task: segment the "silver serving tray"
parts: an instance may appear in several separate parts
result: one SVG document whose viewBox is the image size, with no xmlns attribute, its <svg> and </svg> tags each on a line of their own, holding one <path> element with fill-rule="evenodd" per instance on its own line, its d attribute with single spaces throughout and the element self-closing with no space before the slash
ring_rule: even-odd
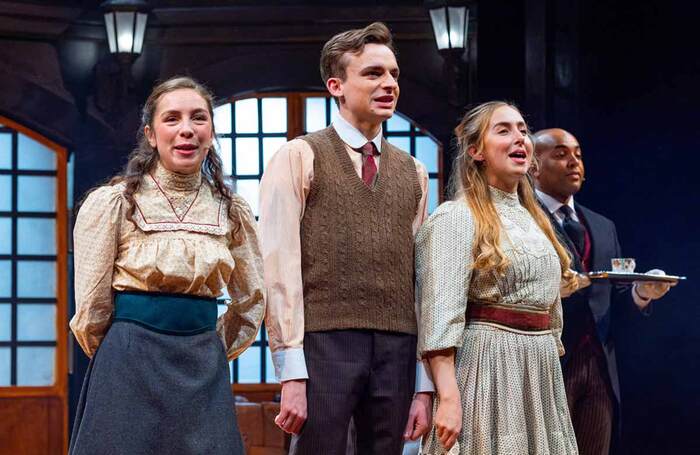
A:
<svg viewBox="0 0 700 455">
<path fill-rule="evenodd" d="M 588 277 L 592 280 L 608 280 L 612 282 L 619 282 L 621 283 L 639 281 L 666 282 L 671 283 L 676 283 L 681 280 L 686 280 L 686 276 L 664 275 L 656 275 L 641 273 L 620 272 L 604 271 L 597 271 L 593 272 L 589 272 Z"/>
</svg>

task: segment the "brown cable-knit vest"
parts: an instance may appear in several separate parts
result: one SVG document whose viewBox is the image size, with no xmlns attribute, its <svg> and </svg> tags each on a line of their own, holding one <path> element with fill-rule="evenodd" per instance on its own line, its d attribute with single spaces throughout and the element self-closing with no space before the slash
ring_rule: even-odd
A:
<svg viewBox="0 0 700 455">
<path fill-rule="evenodd" d="M 417 334 L 414 301 L 414 242 L 412 226 L 421 197 L 421 190 L 414 161 L 410 156 L 383 140 L 382 150 L 376 182 L 373 189 L 368 188 L 356 173 L 344 144 L 333 127 L 300 137 L 310 145 L 314 153 L 314 175 L 301 224 L 302 267 L 305 332 L 347 329 L 370 329 Z"/>
</svg>

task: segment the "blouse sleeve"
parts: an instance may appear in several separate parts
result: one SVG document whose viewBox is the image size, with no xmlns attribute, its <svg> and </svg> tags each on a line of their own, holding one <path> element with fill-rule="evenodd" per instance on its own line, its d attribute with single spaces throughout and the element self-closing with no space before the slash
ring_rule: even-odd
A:
<svg viewBox="0 0 700 455">
<path fill-rule="evenodd" d="M 550 327 L 558 349 L 559 356 L 563 356 L 565 354 L 565 350 L 561 339 L 563 327 L 563 320 L 561 299 L 560 296 L 557 296 L 556 300 L 550 309 Z"/>
<path fill-rule="evenodd" d="M 231 205 L 231 217 L 234 221 L 229 241 L 229 247 L 235 263 L 231 277 L 227 287 L 231 299 L 225 312 L 217 319 L 217 332 L 224 343 L 228 359 L 231 360 L 239 356 L 254 341 L 263 319 L 265 311 L 265 307 L 262 260 L 260 251 L 258 234 L 255 220 L 247 203 L 240 196 L 234 195 Z"/>
<path fill-rule="evenodd" d="M 113 312 L 112 281 L 114 262 L 118 252 L 120 220 L 122 216 L 122 207 L 123 199 L 119 187 L 105 186 L 95 190 L 87 197 L 79 211 L 74 228 L 74 256 L 76 312 L 70 323 L 70 327 L 82 349 L 89 357 L 93 356 L 100 344 L 111 322 Z"/>
<path fill-rule="evenodd" d="M 473 259 L 472 248 L 474 233 L 474 223 L 469 209 L 463 201 L 444 203 L 422 226 L 416 238 L 416 293 L 419 325 L 418 346 L 419 356 L 423 357 L 428 352 L 461 346 L 462 336 L 465 327 L 467 299 L 472 272 Z"/>
</svg>

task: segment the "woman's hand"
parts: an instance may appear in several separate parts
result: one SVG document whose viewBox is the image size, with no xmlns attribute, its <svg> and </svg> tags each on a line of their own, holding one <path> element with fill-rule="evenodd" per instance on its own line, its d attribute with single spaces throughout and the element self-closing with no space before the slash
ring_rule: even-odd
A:
<svg viewBox="0 0 700 455">
<path fill-rule="evenodd" d="M 461 403 L 458 395 L 453 397 L 450 396 L 446 397 L 441 396 L 434 420 L 434 424 L 436 429 L 436 434 L 441 443 L 446 450 L 450 450 L 456 441 L 462 428 L 462 412 Z"/>
</svg>

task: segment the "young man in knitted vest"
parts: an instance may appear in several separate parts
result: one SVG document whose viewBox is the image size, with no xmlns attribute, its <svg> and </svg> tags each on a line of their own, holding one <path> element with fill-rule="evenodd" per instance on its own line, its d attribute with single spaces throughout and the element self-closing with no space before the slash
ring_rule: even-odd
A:
<svg viewBox="0 0 700 455">
<path fill-rule="evenodd" d="M 282 385 L 281 410 L 275 421 L 284 430 L 294 435 L 290 454 L 345 454 L 348 424 L 352 416 L 356 425 L 358 454 L 400 455 L 404 439 L 415 439 L 428 430 L 433 386 L 425 377 L 422 364 L 416 362 L 416 328 L 413 246 L 414 235 L 427 215 L 427 172 L 423 165 L 382 138 L 382 122 L 393 116 L 399 93 L 399 68 L 393 51 L 392 36 L 384 24 L 374 23 L 364 28 L 337 34 L 326 43 L 321 54 L 321 74 L 327 88 L 338 104 L 339 114 L 327 128 L 290 141 L 274 155 L 267 166 L 260 186 L 260 223 L 268 303 L 266 321 L 276 374 Z"/>
</svg>

